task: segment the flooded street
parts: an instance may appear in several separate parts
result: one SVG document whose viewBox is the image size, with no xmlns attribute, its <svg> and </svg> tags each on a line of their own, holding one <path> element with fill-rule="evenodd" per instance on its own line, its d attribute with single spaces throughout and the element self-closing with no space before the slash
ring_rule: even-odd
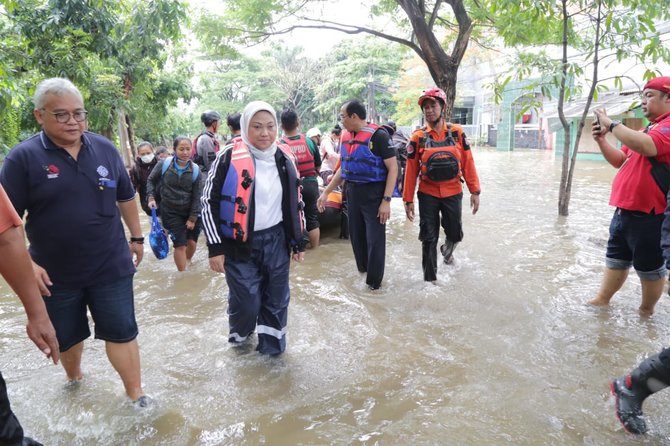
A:
<svg viewBox="0 0 670 446">
<path fill-rule="evenodd" d="M 670 392 L 659 392 L 644 403 L 651 434 L 638 440 L 624 432 L 615 417 L 607 380 L 628 371 L 670 341 L 670 305 L 666 294 L 650 320 L 638 317 L 640 285 L 634 272 L 609 309 L 596 309 L 585 304 L 599 286 L 612 208 L 607 203 L 614 170 L 603 162 L 582 161 L 577 164 L 569 218 L 557 217 L 557 193 L 561 165 L 551 152 L 498 152 L 479 149 L 474 154 L 482 184 L 481 207 L 476 217 L 468 213 L 469 194 L 464 196 L 464 241 L 456 248 L 454 265 L 440 265 L 437 285 L 422 282 L 418 221 L 407 223 L 400 199 L 393 199 L 391 220 L 387 227 L 386 273 L 381 293 L 370 293 L 355 266 L 349 242 L 337 239 L 332 230 L 323 234 L 322 248 L 307 252 L 305 263 L 292 265 L 287 350 L 279 359 L 260 356 L 251 347 L 232 350 L 227 343 L 226 286 L 224 277 L 209 271 L 204 236 L 189 271 L 178 274 L 171 260 L 157 261 L 148 248 L 135 280 L 136 304 L 145 391 L 158 403 L 149 410 L 136 410 L 126 398 L 120 380 L 105 357 L 103 341 L 87 340 L 83 359 L 84 381 L 75 388 L 66 388 L 63 369 L 48 364 L 25 334 L 25 317 L 17 300 L 2 281 L 0 304 L 0 367 L 6 379 L 13 408 L 27 434 L 48 445 L 588 445 L 670 444 Z"/>
</svg>

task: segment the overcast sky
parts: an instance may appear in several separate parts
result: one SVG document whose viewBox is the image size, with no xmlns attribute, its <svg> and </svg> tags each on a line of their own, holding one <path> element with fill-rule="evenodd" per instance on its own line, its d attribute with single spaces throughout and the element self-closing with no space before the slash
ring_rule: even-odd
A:
<svg viewBox="0 0 670 446">
<path fill-rule="evenodd" d="M 296 46 L 302 46 L 305 50 L 305 54 L 313 58 L 317 58 L 323 55 L 329 50 L 343 40 L 362 37 L 362 34 L 355 35 L 351 35 L 340 32 L 328 30 L 302 29 L 298 29 L 289 34 L 275 37 L 270 41 L 276 41 L 283 40 L 286 45 L 291 47 Z M 367 9 L 361 7 L 361 0 L 338 0 L 336 1 L 319 3 L 319 11 L 323 11 L 325 19 L 345 23 L 353 23 L 354 15 L 351 11 L 367 11 Z M 197 9 L 203 9 L 211 11 L 215 14 L 224 5 L 224 1 L 210 0 L 188 0 L 189 4 Z M 365 20 L 365 15 L 358 17 L 357 24 L 363 25 Z"/>
</svg>

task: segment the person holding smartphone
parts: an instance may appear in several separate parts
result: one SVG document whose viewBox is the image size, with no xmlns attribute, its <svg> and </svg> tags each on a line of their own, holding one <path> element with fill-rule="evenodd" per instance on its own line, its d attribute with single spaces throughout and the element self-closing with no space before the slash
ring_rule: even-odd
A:
<svg viewBox="0 0 670 446">
<path fill-rule="evenodd" d="M 666 196 L 661 190 L 668 185 L 659 184 L 652 174 L 653 163 L 670 163 L 670 77 L 658 77 L 647 82 L 642 92 L 642 110 L 651 123 L 642 131 L 635 131 L 608 117 L 604 109 L 595 110 L 597 120 L 594 124 L 592 133 L 606 160 L 620 170 L 614 180 L 610 202 L 616 208 L 611 225 L 606 257 L 606 267 L 601 287 L 597 295 L 590 303 L 596 305 L 607 305 L 615 292 L 619 290 L 625 281 L 631 266 L 635 268 L 642 284 L 642 302 L 639 309 L 640 315 L 651 315 L 661 295 L 665 281 L 666 267 L 670 265 L 670 216 L 664 217 L 667 206 Z M 642 404 L 647 397 L 670 385 L 670 349 L 666 349 L 643 360 L 633 371 L 610 382 L 610 388 L 615 398 L 616 415 L 626 431 L 635 434 L 644 434 L 647 430 L 642 410 Z M 621 150 L 614 148 L 604 137 L 609 132 L 624 145 Z"/>
</svg>

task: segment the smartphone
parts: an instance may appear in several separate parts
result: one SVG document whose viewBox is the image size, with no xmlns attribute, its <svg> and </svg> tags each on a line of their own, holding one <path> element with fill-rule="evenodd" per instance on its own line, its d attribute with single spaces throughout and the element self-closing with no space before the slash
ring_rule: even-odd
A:
<svg viewBox="0 0 670 446">
<path fill-rule="evenodd" d="M 602 133 L 602 128 L 601 128 L 598 115 L 594 114 L 593 128 L 598 130 L 598 133 Z"/>
</svg>

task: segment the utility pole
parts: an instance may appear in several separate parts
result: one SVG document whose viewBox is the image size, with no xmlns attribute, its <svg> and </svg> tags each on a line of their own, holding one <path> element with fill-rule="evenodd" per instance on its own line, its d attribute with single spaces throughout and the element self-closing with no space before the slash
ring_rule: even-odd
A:
<svg viewBox="0 0 670 446">
<path fill-rule="evenodd" d="M 375 100 L 375 89 L 374 68 L 369 66 L 368 79 L 368 121 L 376 123 L 377 119 L 376 105 Z"/>
</svg>

